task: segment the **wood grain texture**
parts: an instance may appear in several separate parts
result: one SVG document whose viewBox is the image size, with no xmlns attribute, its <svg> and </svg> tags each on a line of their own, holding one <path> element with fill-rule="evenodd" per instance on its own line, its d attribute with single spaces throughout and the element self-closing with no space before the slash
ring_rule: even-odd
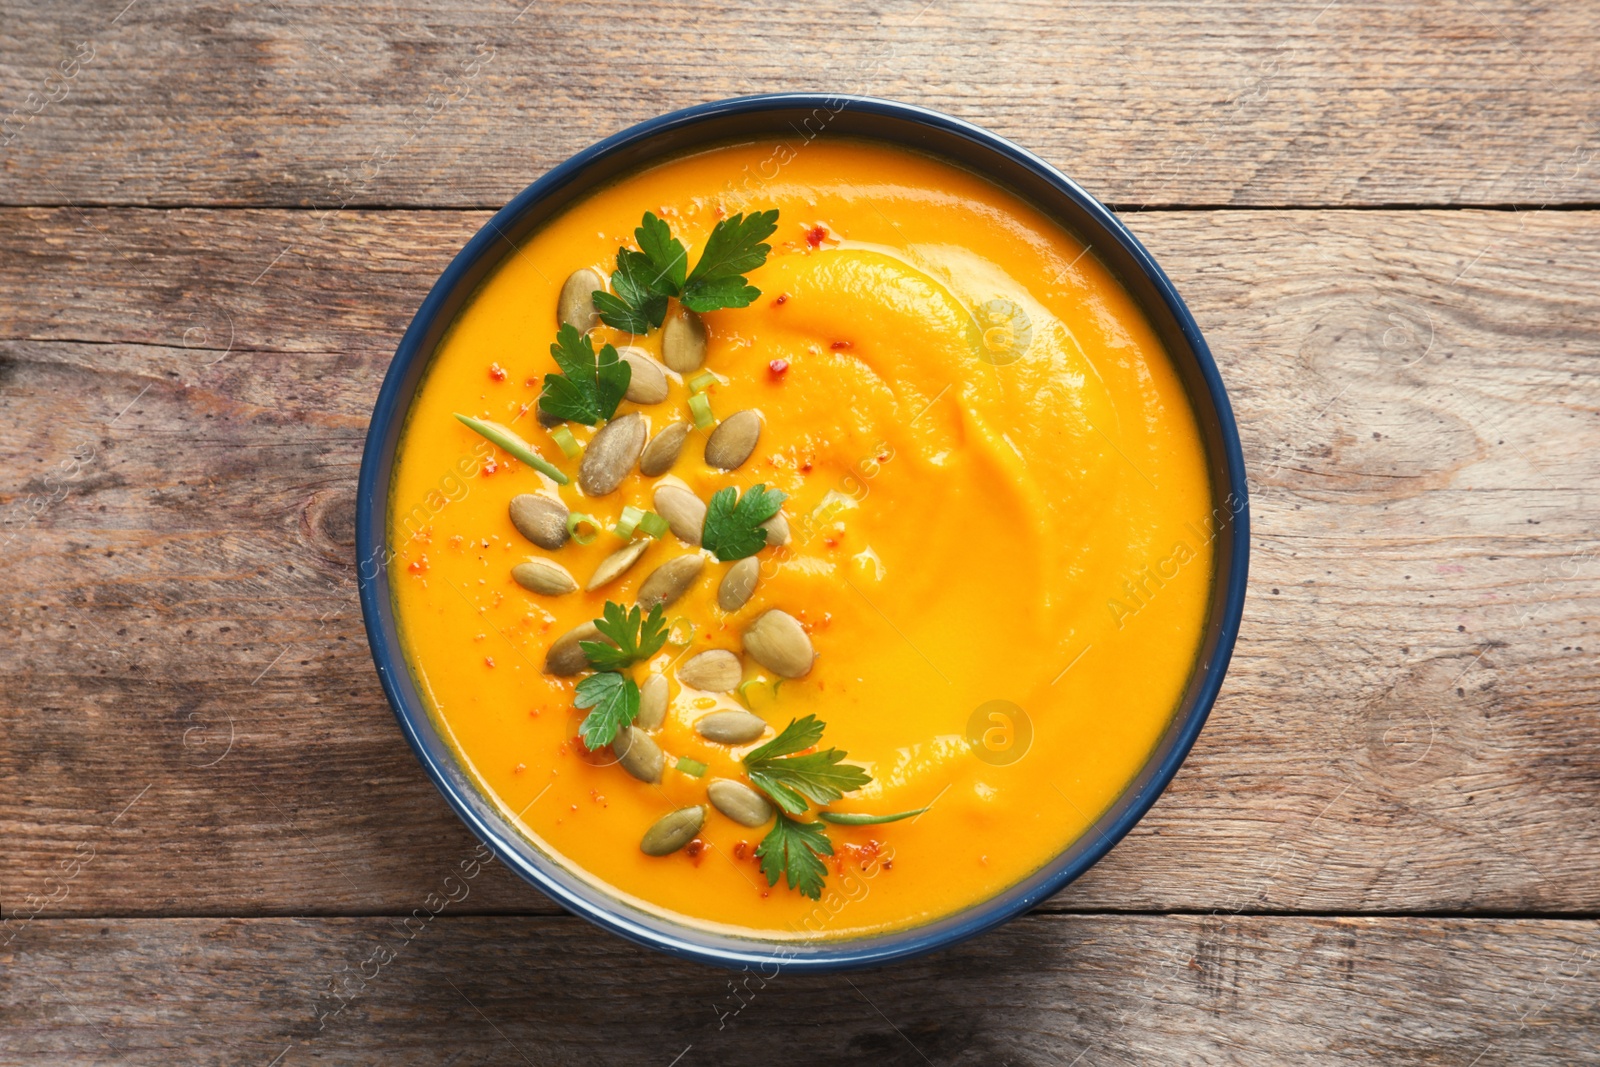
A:
<svg viewBox="0 0 1600 1067">
<path fill-rule="evenodd" d="M 1103 199 L 1122 204 L 1250 205 L 1600 203 L 1595 115 L 1600 112 L 1600 28 L 1584 4 L 1522 5 L 1506 0 L 1147 4 L 898 0 L 689 5 L 462 0 L 355 4 L 144 1 L 128 6 L 72 0 L 48 5 L 9 2 L 0 16 L 0 203 L 495 207 L 557 162 L 602 137 L 664 111 L 732 95 L 787 90 L 858 92 L 927 105 L 985 125 L 1043 154 Z"/>
<path fill-rule="evenodd" d="M 1593 1000 L 1600 957 L 1600 924 L 1591 921 L 1032 916 L 944 954 L 884 971 L 817 977 L 754 969 L 740 974 L 670 961 L 568 918 L 452 918 L 447 914 L 406 928 L 387 919 L 37 921 L 0 952 L 0 1058 L 9 1063 L 270 1064 L 713 1064 L 793 1063 L 970 1064 L 1404 1064 L 1551 1067 L 1600 1063 L 1600 1015 Z"/>
<path fill-rule="evenodd" d="M 1220 359 L 1240 420 L 1252 479 L 1255 545 L 1244 630 L 1222 698 L 1194 753 L 1163 800 L 1111 857 L 1050 905 L 1070 909 L 1270 911 L 1600 911 L 1599 623 L 1600 405 L 1600 212 L 1157 212 L 1130 221 L 1182 287 Z M 483 214 L 15 209 L 0 211 L 0 455 L 0 552 L 7 569 L 0 610 L 14 638 L 0 643 L 0 827 L 8 844 L 0 891 L 6 916 L 402 913 L 473 844 L 410 757 L 376 684 L 355 601 L 352 561 L 354 488 L 366 417 L 394 342 L 436 275 Z M 548 911 L 540 895 L 496 870 L 474 891 L 471 910 Z"/>
</svg>

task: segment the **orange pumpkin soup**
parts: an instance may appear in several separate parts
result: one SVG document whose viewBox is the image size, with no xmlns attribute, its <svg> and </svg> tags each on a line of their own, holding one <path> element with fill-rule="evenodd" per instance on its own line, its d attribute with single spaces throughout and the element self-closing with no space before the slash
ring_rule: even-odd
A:
<svg viewBox="0 0 1600 1067">
<path fill-rule="evenodd" d="M 696 925 L 775 938 L 849 937 L 922 923 L 978 903 L 1033 872 L 1082 834 L 1138 773 L 1173 715 L 1196 659 L 1213 578 L 1211 493 L 1199 431 L 1178 376 L 1144 315 L 1091 251 L 1026 203 L 967 171 L 900 149 L 824 137 L 799 149 L 768 142 L 719 148 L 658 164 L 595 192 L 532 235 L 482 287 L 448 332 L 413 405 L 397 462 L 390 527 L 394 600 L 413 672 L 465 768 L 533 842 L 613 894 Z M 579 322 L 562 337 L 598 351 L 629 346 L 629 396 L 591 424 L 540 416 L 560 307 Z M 639 600 L 662 604 L 660 647 L 607 673 L 562 635 Z M 825 727 L 790 747 L 812 772 L 844 774 L 782 814 L 771 775 L 758 781 L 746 756 L 809 716 Z M 619 248 L 637 255 L 645 211 L 688 250 L 664 297 L 616 276 Z M 758 295 L 695 265 L 728 252 L 715 227 L 776 209 L 769 253 L 724 265 Z M 506 426 L 560 475 L 554 479 L 473 430 L 458 414 Z M 664 326 L 594 324 L 596 304 L 616 322 L 654 298 Z M 593 748 L 579 736 L 605 714 L 619 740 Z M 898 821 L 852 825 L 849 819 L 909 813 Z M 754 524 L 778 505 L 782 529 Z M 586 298 L 591 278 L 617 299 Z M 601 564 L 619 575 L 593 590 Z"/>
</svg>

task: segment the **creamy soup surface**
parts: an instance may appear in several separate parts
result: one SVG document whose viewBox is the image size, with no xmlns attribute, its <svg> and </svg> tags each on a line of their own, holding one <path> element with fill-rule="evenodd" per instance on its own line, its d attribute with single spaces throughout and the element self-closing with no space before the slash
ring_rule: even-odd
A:
<svg viewBox="0 0 1600 1067">
<path fill-rule="evenodd" d="M 543 227 L 485 283 L 445 337 L 407 421 L 393 486 L 391 584 L 412 671 L 467 771 L 534 843 L 614 894 L 692 924 L 778 938 L 850 937 L 923 923 L 980 902 L 1038 869 L 1084 832 L 1140 770 L 1172 716 L 1195 663 L 1213 578 L 1212 500 L 1199 428 L 1174 368 L 1144 316 L 1095 255 L 1023 201 L 964 170 L 896 148 L 822 137 L 808 144 L 755 143 L 715 149 L 653 166 L 594 193 Z M 755 594 L 735 612 L 718 607 L 718 585 L 732 564 L 709 558 L 697 582 L 668 608 L 672 639 L 629 675 L 668 677 L 668 714 L 651 736 L 666 758 L 659 782 L 643 782 L 579 740 L 574 678 L 544 672 L 551 642 L 614 602 L 629 607 L 647 575 L 676 556 L 704 551 L 667 532 L 620 579 L 594 592 L 533 593 L 511 577 L 520 562 L 554 559 L 582 585 L 625 542 L 611 530 L 626 506 L 650 511 L 657 481 L 634 468 L 613 493 L 586 497 L 570 459 L 536 418 L 563 282 L 580 267 L 609 276 L 646 210 L 665 220 L 695 259 L 720 218 L 778 209 L 767 261 L 748 275 L 761 294 L 750 306 L 707 312 L 703 394 L 715 419 L 753 410 L 762 427 L 754 453 L 732 472 L 704 461 L 708 428 L 691 431 L 670 473 L 704 501 L 724 487 L 781 489 L 789 543 L 760 549 Z M 765 877 L 755 852 L 765 834 L 709 808 L 691 843 L 664 857 L 644 854 L 640 837 L 669 811 L 707 803 L 708 782 L 746 779 L 740 756 L 807 714 L 825 722 L 824 740 L 872 778 L 827 809 L 869 815 L 927 809 L 893 824 L 824 826 L 833 851 L 817 900 Z M 798 619 L 816 654 L 805 676 L 785 680 L 742 653 L 742 632 L 770 608 Z M 603 527 L 590 543 L 542 550 L 517 531 L 507 509 L 519 493 L 551 496 Z M 740 655 L 742 686 L 724 694 L 684 688 L 675 671 L 710 648 Z M 563 487 L 458 422 L 458 413 L 503 423 L 574 480 Z M 669 374 L 665 401 L 621 404 L 613 418 L 642 412 L 651 434 L 691 417 L 691 374 Z M 699 735 L 696 721 L 722 709 L 754 712 L 771 727 L 756 743 L 718 744 Z M 662 355 L 660 329 L 637 337 L 602 324 L 591 339 Z M 579 446 L 597 430 L 568 423 Z"/>
</svg>

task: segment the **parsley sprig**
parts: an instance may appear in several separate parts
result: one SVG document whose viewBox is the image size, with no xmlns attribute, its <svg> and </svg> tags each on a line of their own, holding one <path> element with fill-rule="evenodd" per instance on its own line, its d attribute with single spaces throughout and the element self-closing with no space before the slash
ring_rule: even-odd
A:
<svg viewBox="0 0 1600 1067">
<path fill-rule="evenodd" d="M 716 555 L 719 560 L 729 562 L 753 555 L 766 545 L 768 532 L 760 525 L 777 514 L 786 498 L 786 494 L 759 483 L 741 496 L 735 487 L 726 487 L 716 492 L 710 500 L 702 530 L 702 545 Z"/>
<path fill-rule="evenodd" d="M 634 234 L 638 249 L 619 248 L 611 277 L 613 293 L 596 290 L 591 296 L 604 324 L 638 335 L 663 324 L 670 297 L 677 297 L 685 308 L 698 312 L 746 307 L 761 295 L 743 275 L 763 265 L 771 249 L 764 241 L 776 231 L 777 209 L 745 215 L 741 213 L 716 223 L 692 272 L 687 272 L 687 250 L 665 221 L 647 211 Z"/>
<path fill-rule="evenodd" d="M 808 811 L 808 799 L 821 805 L 839 799 L 843 794 L 868 784 L 872 779 L 863 768 L 841 763 L 847 754 L 835 748 L 806 753 L 820 742 L 825 725 L 812 714 L 791 722 L 775 738 L 748 753 L 743 761 L 751 782 L 780 808 L 773 828 L 755 851 L 770 886 L 784 876 L 791 888 L 812 899 L 819 899 L 826 868 L 820 857 L 834 852 L 823 824 L 792 818 Z"/>
<path fill-rule="evenodd" d="M 631 366 L 620 358 L 614 346 L 606 343 L 597 353 L 590 338 L 568 323 L 559 329 L 557 341 L 551 345 L 551 353 L 562 373 L 545 375 L 539 403 L 540 410 L 548 415 L 593 426 L 613 415 L 631 380 Z"/>
<path fill-rule="evenodd" d="M 604 605 L 602 618 L 594 620 L 595 628 L 612 642 L 582 641 L 579 646 L 592 666 L 598 671 L 619 671 L 653 655 L 664 645 L 667 637 L 667 624 L 662 605 L 656 603 L 645 616 L 638 606 L 626 610 L 610 600 Z"/>
<path fill-rule="evenodd" d="M 619 732 L 632 724 L 639 711 L 640 692 L 635 682 L 624 671 L 636 662 L 654 655 L 664 645 L 667 635 L 667 626 L 662 605 L 655 605 L 646 616 L 638 606 L 626 610 L 612 601 L 606 601 L 601 618 L 594 620 L 595 628 L 610 641 L 581 641 L 578 645 L 597 672 L 581 680 L 576 687 L 575 706 L 589 711 L 580 725 L 580 734 L 586 747 L 592 752 L 613 742 Z"/>
</svg>

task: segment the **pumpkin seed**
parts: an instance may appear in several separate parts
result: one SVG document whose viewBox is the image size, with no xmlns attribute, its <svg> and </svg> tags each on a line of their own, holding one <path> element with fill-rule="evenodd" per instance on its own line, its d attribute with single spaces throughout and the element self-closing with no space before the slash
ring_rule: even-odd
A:
<svg viewBox="0 0 1600 1067">
<path fill-rule="evenodd" d="M 645 448 L 640 458 L 639 469 L 646 476 L 655 477 L 666 473 L 676 463 L 691 428 L 689 423 L 680 421 L 672 424 L 655 436 Z"/>
<path fill-rule="evenodd" d="M 630 382 L 625 393 L 625 399 L 640 404 L 655 404 L 664 401 L 668 395 L 668 382 L 662 367 L 644 349 L 633 346 L 623 346 L 617 350 L 619 356 L 631 366 Z"/>
<path fill-rule="evenodd" d="M 691 553 L 668 561 L 655 569 L 641 584 L 636 597 L 636 603 L 644 611 L 648 611 L 658 604 L 668 606 L 680 598 L 700 574 L 704 566 L 704 557 L 697 553 Z"/>
<path fill-rule="evenodd" d="M 676 481 L 658 483 L 653 492 L 652 501 L 655 511 L 667 521 L 672 531 L 680 540 L 698 547 L 702 540 L 702 532 L 707 506 L 685 485 Z"/>
<path fill-rule="evenodd" d="M 761 826 L 773 819 L 774 807 L 756 790 L 738 781 L 718 778 L 708 784 L 708 796 L 713 806 L 726 817 L 743 826 L 752 828 Z"/>
<path fill-rule="evenodd" d="M 761 432 L 761 418 L 754 410 L 746 409 L 734 413 L 723 420 L 709 436 L 705 444 L 704 458 L 708 465 L 724 470 L 736 469 L 744 463 L 754 451 Z"/>
<path fill-rule="evenodd" d="M 767 723 L 756 715 L 741 710 L 730 710 L 711 713 L 695 723 L 696 731 L 707 740 L 728 744 L 742 744 L 759 738 L 766 730 Z"/>
<path fill-rule="evenodd" d="M 689 843 L 699 832 L 704 822 L 706 808 L 702 805 L 695 805 L 671 812 L 655 822 L 642 837 L 640 848 L 645 854 L 656 857 L 665 856 L 677 851 Z"/>
<path fill-rule="evenodd" d="M 548 559 L 533 559 L 512 568 L 512 577 L 522 587 L 532 592 L 554 596 L 562 595 L 577 590 L 577 584 L 571 574 L 560 564 Z"/>
<path fill-rule="evenodd" d="M 761 665 L 786 678 L 801 678 L 810 671 L 815 655 L 810 639 L 798 621 L 782 610 L 772 609 L 761 614 L 744 632 L 742 640 L 745 651 Z"/>
<path fill-rule="evenodd" d="M 599 589 L 617 579 L 637 561 L 651 544 L 650 539 L 642 539 L 630 543 L 605 558 L 597 568 L 585 588 L 587 592 Z"/>
<path fill-rule="evenodd" d="M 645 730 L 654 730 L 660 727 L 664 721 L 667 709 L 669 694 L 669 686 L 666 677 L 661 674 L 651 674 L 641 686 L 639 710 L 633 724 Z"/>
<path fill-rule="evenodd" d="M 660 782 L 664 766 L 664 753 L 651 737 L 636 726 L 629 726 L 620 731 L 613 742 L 612 747 L 620 765 L 635 778 L 648 783 Z"/>
<path fill-rule="evenodd" d="M 704 364 L 707 346 L 707 334 L 703 323 L 696 313 L 685 309 L 667 318 L 664 324 L 662 335 L 663 360 L 669 368 L 681 374 L 693 372 Z"/>
<path fill-rule="evenodd" d="M 579 468 L 578 481 L 584 492 L 591 496 L 602 496 L 614 491 L 632 468 L 643 448 L 646 435 L 646 421 L 642 415 L 637 412 L 609 421 L 591 440 L 586 448 Z"/>
<path fill-rule="evenodd" d="M 726 693 L 736 688 L 742 679 L 742 664 L 735 654 L 727 650 L 717 649 L 700 653 L 687 660 L 677 671 L 679 681 L 684 685 L 709 692 Z"/>
<path fill-rule="evenodd" d="M 767 530 L 766 543 L 770 546 L 780 546 L 787 545 L 791 538 L 790 528 L 785 516 L 780 512 L 768 520 L 760 524 L 760 528 Z"/>
<path fill-rule="evenodd" d="M 565 544 L 569 536 L 567 528 L 568 509 L 558 500 L 536 494 L 521 494 L 512 499 L 509 510 L 511 520 L 518 532 L 538 546 L 550 550 L 559 549 Z"/>
<path fill-rule="evenodd" d="M 544 673 L 565 677 L 576 675 L 589 669 L 589 663 L 579 643 L 583 641 L 604 641 L 609 639 L 602 637 L 592 621 L 583 623 L 559 637 L 547 650 Z"/>
<path fill-rule="evenodd" d="M 574 325 L 581 332 L 585 332 L 599 324 L 599 315 L 593 304 L 592 292 L 605 289 L 604 281 L 599 273 L 589 268 L 581 268 L 571 274 L 562 287 L 558 300 L 558 323 Z"/>
<path fill-rule="evenodd" d="M 756 588 L 760 567 L 757 557 L 750 556 L 736 562 L 724 576 L 718 587 L 718 603 L 722 610 L 730 612 L 737 611 L 747 603 Z"/>
</svg>

